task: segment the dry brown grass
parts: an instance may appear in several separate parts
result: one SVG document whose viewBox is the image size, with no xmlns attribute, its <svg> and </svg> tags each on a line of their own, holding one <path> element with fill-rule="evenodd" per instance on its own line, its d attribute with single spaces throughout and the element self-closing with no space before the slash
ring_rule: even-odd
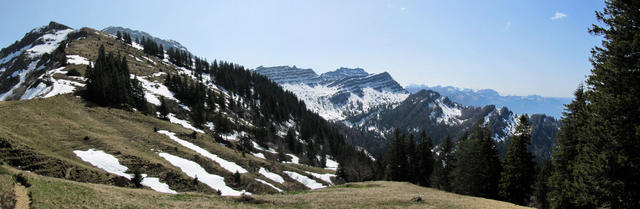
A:
<svg viewBox="0 0 640 209">
<path fill-rule="evenodd" d="M 407 183 L 378 181 L 372 182 L 352 183 L 318 190 L 269 195 L 256 195 L 246 198 L 218 197 L 220 196 L 197 193 L 181 193 L 177 195 L 162 194 L 148 190 L 124 188 L 98 184 L 82 183 L 41 176 L 16 170 L 10 168 L 12 173 L 20 173 L 24 175 L 32 186 L 27 189 L 32 195 L 33 208 L 525 208 L 509 203 L 480 198 L 465 196 L 417 186 Z M 419 203 L 411 200 L 419 195 L 423 201 Z"/>
<path fill-rule="evenodd" d="M 409 183 L 397 182 L 377 181 L 373 182 L 351 183 L 334 187 L 295 194 L 265 195 L 258 195 L 257 198 L 272 202 L 277 206 L 301 208 L 525 208 L 510 203 L 481 198 L 460 195 L 424 187 L 420 187 Z M 420 196 L 423 202 L 412 202 L 412 198 Z"/>
</svg>

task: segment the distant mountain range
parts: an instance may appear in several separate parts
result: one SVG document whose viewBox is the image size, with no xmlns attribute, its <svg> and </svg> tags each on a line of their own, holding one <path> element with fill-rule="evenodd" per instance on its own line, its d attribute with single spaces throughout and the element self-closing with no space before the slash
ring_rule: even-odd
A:
<svg viewBox="0 0 640 209">
<path fill-rule="evenodd" d="M 319 75 L 311 69 L 304 69 L 293 66 L 261 67 L 255 69 L 256 72 L 265 76 L 279 84 L 285 89 L 294 93 L 303 100 L 309 109 L 317 113 L 326 119 L 332 121 L 341 120 L 347 117 L 367 112 L 374 108 L 392 106 L 399 103 L 405 99 L 409 94 L 402 86 L 393 79 L 389 73 L 370 74 L 359 68 L 340 68 L 336 70 Z"/>
<path fill-rule="evenodd" d="M 464 105 L 477 106 L 494 105 L 498 107 L 509 107 L 512 111 L 523 114 L 544 114 L 552 116 L 556 118 L 560 118 L 564 109 L 564 105 L 570 103 L 573 98 L 551 97 L 544 97 L 536 95 L 522 96 L 502 96 L 494 90 L 490 89 L 475 90 L 464 88 L 465 89 L 449 86 L 430 86 L 413 84 L 406 87 L 407 91 L 414 93 L 424 89 L 438 92 L 443 96 L 447 97 L 453 101 Z"/>
</svg>

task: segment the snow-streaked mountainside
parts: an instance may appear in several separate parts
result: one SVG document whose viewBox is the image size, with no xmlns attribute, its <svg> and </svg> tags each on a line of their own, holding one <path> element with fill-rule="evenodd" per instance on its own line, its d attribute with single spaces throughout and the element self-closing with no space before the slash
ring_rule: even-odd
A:
<svg viewBox="0 0 640 209">
<path fill-rule="evenodd" d="M 140 40 L 144 37 L 149 38 L 151 38 L 156 42 L 162 45 L 163 48 L 169 50 L 167 49 L 174 48 L 183 51 L 188 51 L 187 48 L 178 42 L 173 40 L 157 38 L 145 32 L 122 27 L 112 26 L 110 26 L 101 30 L 104 32 L 112 35 L 116 35 L 118 31 L 130 34 L 132 40 Z"/>
<path fill-rule="evenodd" d="M 436 91 L 442 95 L 449 98 L 454 101 L 464 105 L 476 106 L 495 105 L 499 107 L 507 107 L 514 111 L 514 112 L 532 114 L 546 114 L 558 118 L 562 116 L 562 112 L 564 109 L 564 105 L 571 102 L 571 98 L 553 97 L 544 97 L 536 95 L 522 96 L 502 96 L 494 90 L 489 89 L 475 90 L 464 88 L 460 88 L 449 86 L 437 86 L 415 85 L 416 84 L 405 87 L 410 93 L 415 93 L 423 89 Z"/>
<path fill-rule="evenodd" d="M 403 131 L 415 134 L 423 130 L 438 143 L 448 135 L 456 139 L 467 131 L 471 131 L 472 126 L 478 122 L 483 120 L 483 125 L 488 126 L 494 135 L 493 139 L 504 147 L 506 141 L 514 134 L 519 115 L 505 107 L 499 108 L 493 105 L 481 107 L 466 106 L 456 103 L 434 91 L 428 90 L 422 90 L 411 95 L 395 108 L 377 109 L 367 113 L 350 117 L 342 122 L 347 126 L 387 138 L 392 134 L 394 128 L 398 128 Z M 548 158 L 551 152 L 551 147 L 559 126 L 555 119 L 544 115 L 537 114 L 529 116 L 533 129 L 532 143 L 535 154 L 540 159 Z"/>
<path fill-rule="evenodd" d="M 13 156 L 7 163 L 15 167 L 30 168 L 29 172 L 78 181 L 128 186 L 135 170 L 141 167 L 149 170 L 141 172 L 146 178 L 141 184 L 156 191 L 168 193 L 196 191 L 213 192 L 234 196 L 249 194 L 323 188 L 334 184 L 335 174 L 341 160 L 336 153 L 351 149 L 356 153 L 361 153 L 344 142 L 332 141 L 331 151 L 323 141 L 333 140 L 319 137 L 320 132 L 307 128 L 303 131 L 304 123 L 310 124 L 306 119 L 313 120 L 314 128 L 318 127 L 330 132 L 328 123 L 300 106 L 297 113 L 287 108 L 285 119 L 276 121 L 262 104 L 269 104 L 268 96 L 283 98 L 287 96 L 294 106 L 298 104 L 296 98 L 262 76 L 251 77 L 250 71 L 235 69 L 238 73 L 221 67 L 196 73 L 196 66 L 180 67 L 168 59 L 168 55 L 149 55 L 135 41 L 129 44 L 110 34 L 89 28 L 73 29 L 58 23 L 53 22 L 28 32 L 22 39 L 0 51 L 0 105 L 5 105 L 3 111 L 23 105 L 36 105 L 54 101 L 81 106 L 86 115 L 96 114 L 103 110 L 87 100 L 79 99 L 88 82 L 83 76 L 98 57 L 98 48 L 123 56 L 130 71 L 130 78 L 140 84 L 144 98 L 151 109 L 149 113 L 133 108 L 128 110 L 106 110 L 114 112 L 123 111 L 126 116 L 106 124 L 109 134 L 91 132 L 106 126 L 92 127 L 84 125 L 114 118 L 98 116 L 84 122 L 89 116 L 66 118 L 69 112 L 53 113 L 56 119 L 68 119 L 63 124 L 83 124 L 69 126 L 70 131 L 63 134 L 53 134 L 45 140 L 6 131 L 20 123 L 21 128 L 39 124 L 22 124 L 30 110 L 25 108 L 27 112 L 15 115 L 5 114 L 0 128 L 0 157 Z M 199 125 L 193 117 L 195 108 L 169 86 L 169 76 L 189 81 L 187 86 L 200 84 L 210 98 L 215 96 L 216 101 L 207 100 L 207 112 Z M 360 104 L 373 105 L 362 101 L 370 98 L 372 94 L 390 94 L 389 102 L 399 102 L 390 91 L 394 85 L 381 84 L 364 88 L 357 82 L 347 82 L 336 78 L 341 76 L 330 76 L 336 86 L 324 86 L 329 89 L 345 89 L 350 92 L 362 91 Z M 222 84 L 222 75 L 217 78 L 212 74 L 221 72 L 250 79 L 273 91 L 266 93 L 253 88 L 240 92 Z M 39 150 L 31 143 L 40 140 L 59 141 L 52 150 Z M 285 136 L 294 138 L 296 152 L 278 147 Z M 137 33 L 156 40 L 162 40 L 143 32 L 126 29 L 135 38 Z M 115 129 L 121 122 L 137 126 L 126 130 Z M 269 132 L 263 131 L 263 138 L 256 135 L 259 126 L 269 126 Z M 169 41 L 170 47 L 186 50 L 183 46 L 174 41 Z M 33 166 L 29 159 L 51 159 Z M 216 124 L 229 125 L 228 132 L 220 131 Z M 242 176 L 241 182 L 230 180 L 235 172 Z M 49 121 L 48 109 L 38 115 Z M 332 131 L 335 140 L 344 140 L 337 131 Z M 164 104 L 167 114 L 163 117 L 159 111 Z M 42 132 L 53 131 L 46 122 Z M 364 75 L 361 79 L 375 79 L 375 75 Z M 29 100 L 16 105 L 11 100 Z M 82 132 L 82 137 L 64 135 Z M 120 29 L 120 27 L 109 27 L 105 31 Z M 119 142 L 104 142 L 105 138 Z M 83 138 L 82 145 L 75 139 Z M 118 134 L 132 134 L 125 136 L 112 136 Z M 90 179 L 92 175 L 103 177 Z M 269 110 L 279 108 L 272 105 Z"/>
<path fill-rule="evenodd" d="M 78 82 L 83 78 L 53 79 L 54 75 L 60 73 L 59 69 L 45 70 L 54 64 L 50 64 L 46 62 L 53 59 L 53 54 L 63 41 L 67 40 L 69 34 L 75 30 L 57 23 L 51 22 L 49 25 L 33 29 L 25 35 L 22 40 L 0 51 L 0 101 L 11 100 L 29 99 L 37 97 L 49 97 L 65 93 L 71 93 L 76 87 L 84 85 Z M 72 56 L 68 58 L 72 62 L 83 62 L 80 57 Z"/>
<path fill-rule="evenodd" d="M 292 92 L 302 99 L 310 110 L 317 113 L 326 119 L 332 121 L 342 120 L 350 116 L 365 113 L 375 108 L 384 107 L 391 107 L 401 102 L 410 94 L 386 72 L 378 74 L 370 74 L 359 68 L 340 68 L 336 70 L 318 75 L 311 69 L 304 69 L 288 66 L 262 67 L 255 68 L 256 72 L 265 76 L 279 84 L 285 89 Z"/>
</svg>

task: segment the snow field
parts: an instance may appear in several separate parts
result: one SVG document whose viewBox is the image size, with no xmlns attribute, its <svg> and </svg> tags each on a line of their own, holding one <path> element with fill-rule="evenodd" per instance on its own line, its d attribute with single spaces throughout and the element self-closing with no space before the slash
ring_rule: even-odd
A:
<svg viewBox="0 0 640 209">
<path fill-rule="evenodd" d="M 263 167 L 262 166 L 259 170 L 259 174 L 260 174 L 275 182 L 282 184 L 285 183 L 284 177 L 283 179 L 280 175 L 279 175 L 275 173 L 270 172 L 266 169 Z"/>
<path fill-rule="evenodd" d="M 289 171 L 282 171 L 286 174 L 293 179 L 297 181 L 302 184 L 311 189 L 316 189 L 325 188 L 325 186 L 312 179 L 308 177 L 295 172 Z"/>
<path fill-rule="evenodd" d="M 220 191 L 222 196 L 239 196 L 243 194 L 251 194 L 244 191 L 245 190 L 239 191 L 235 190 L 232 188 L 227 186 L 224 181 L 224 177 L 209 173 L 203 168 L 198 164 L 192 161 L 176 156 L 166 153 L 159 153 L 159 155 L 173 165 L 179 168 L 187 175 L 192 178 L 196 178 L 201 182 L 205 184 L 213 189 Z"/>
<path fill-rule="evenodd" d="M 184 127 L 185 128 L 190 129 L 199 133 L 205 133 L 205 132 L 192 126 L 188 121 L 176 118 L 174 114 L 173 113 L 169 113 L 167 116 L 167 117 L 171 123 L 178 124 Z"/>
<path fill-rule="evenodd" d="M 73 151 L 76 155 L 84 161 L 89 163 L 107 172 L 115 175 L 124 177 L 130 180 L 133 178 L 133 174 L 124 173 L 129 169 L 127 167 L 120 164 L 117 158 L 111 155 L 99 150 L 90 149 L 86 151 L 77 150 Z M 142 185 L 149 187 L 154 190 L 160 192 L 164 193 L 177 194 L 177 191 L 171 190 L 167 184 L 160 182 L 159 178 L 151 177 L 147 177 L 146 173 L 141 175 L 145 178 L 143 178 Z"/>
<path fill-rule="evenodd" d="M 67 61 L 68 64 L 85 65 L 92 65 L 92 61 L 91 63 L 87 58 L 85 58 L 79 55 L 66 55 Z"/>
<path fill-rule="evenodd" d="M 336 177 L 336 175 L 334 174 L 321 174 L 315 173 L 308 171 L 304 171 L 308 174 L 309 174 L 330 184 L 333 185 L 333 182 L 331 181 L 331 177 Z"/>
<path fill-rule="evenodd" d="M 259 182 L 269 186 L 273 188 L 274 189 L 279 192 L 283 192 L 283 190 L 278 188 L 275 186 L 263 180 L 259 179 L 256 178 L 255 180 Z"/>
<path fill-rule="evenodd" d="M 185 140 L 183 140 L 175 136 L 175 133 L 164 130 L 160 130 L 157 132 L 168 136 L 169 138 L 185 147 L 186 147 L 200 154 L 205 157 L 206 157 L 219 164 L 223 168 L 232 173 L 238 172 L 241 173 L 247 173 L 247 170 L 236 164 L 236 163 L 225 160 L 194 144 Z"/>
<path fill-rule="evenodd" d="M 326 154 L 326 159 L 325 168 L 327 169 L 336 171 L 339 165 L 338 162 L 331 159 L 331 156 L 327 155 Z"/>
</svg>

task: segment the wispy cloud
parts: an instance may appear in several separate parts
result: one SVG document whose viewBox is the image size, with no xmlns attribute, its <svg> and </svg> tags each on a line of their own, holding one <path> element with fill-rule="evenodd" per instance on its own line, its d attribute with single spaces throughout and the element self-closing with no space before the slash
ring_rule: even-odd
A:
<svg viewBox="0 0 640 209">
<path fill-rule="evenodd" d="M 566 18 L 568 15 L 567 14 L 556 11 L 555 15 L 549 19 L 553 20 L 556 20 Z"/>
<path fill-rule="evenodd" d="M 402 11 L 405 11 L 406 9 L 407 8 L 403 7 L 399 9 Z"/>
<path fill-rule="evenodd" d="M 511 21 L 507 21 L 507 22 L 504 29 L 506 30 L 504 31 L 508 31 L 510 29 L 511 25 Z"/>
</svg>

